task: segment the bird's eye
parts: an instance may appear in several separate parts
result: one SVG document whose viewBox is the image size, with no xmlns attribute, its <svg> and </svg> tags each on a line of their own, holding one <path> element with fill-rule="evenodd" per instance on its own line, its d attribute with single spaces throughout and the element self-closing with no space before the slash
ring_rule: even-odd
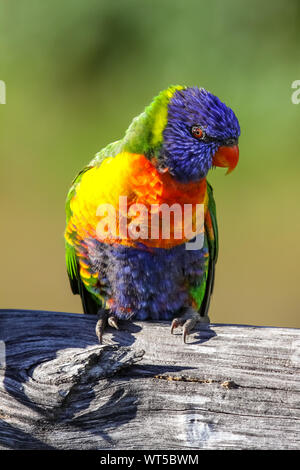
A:
<svg viewBox="0 0 300 470">
<path fill-rule="evenodd" d="M 193 136 L 194 137 L 198 139 L 203 139 L 205 137 L 205 133 L 204 132 L 201 128 L 200 126 L 195 125 L 193 126 L 192 127 L 191 132 Z"/>
</svg>

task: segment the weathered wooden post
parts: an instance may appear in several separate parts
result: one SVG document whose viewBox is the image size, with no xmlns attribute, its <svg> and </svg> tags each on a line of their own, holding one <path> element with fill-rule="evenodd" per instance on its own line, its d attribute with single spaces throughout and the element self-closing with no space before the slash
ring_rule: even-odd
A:
<svg viewBox="0 0 300 470">
<path fill-rule="evenodd" d="M 300 379 L 299 375 L 300 355 L 300 329 L 214 324 L 193 333 L 185 346 L 179 333 L 171 336 L 169 324 L 165 322 L 147 323 L 124 323 L 122 332 L 109 330 L 104 337 L 104 345 L 99 345 L 94 331 L 96 319 L 92 316 L 54 312 L 2 310 L 0 316 L 0 448 L 7 449 L 300 449 Z"/>
</svg>

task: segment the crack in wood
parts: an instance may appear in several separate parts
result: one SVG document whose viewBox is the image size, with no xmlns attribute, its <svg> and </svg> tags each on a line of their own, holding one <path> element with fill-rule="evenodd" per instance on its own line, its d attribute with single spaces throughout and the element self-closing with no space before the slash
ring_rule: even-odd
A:
<svg viewBox="0 0 300 470">
<path fill-rule="evenodd" d="M 196 377 L 187 376 L 179 375 L 181 376 L 170 375 L 166 375 L 158 374 L 153 377 L 155 379 L 170 381 L 191 382 L 202 383 L 202 384 L 206 383 L 206 384 L 210 383 L 214 383 L 218 382 L 218 381 L 211 379 L 203 379 Z"/>
<path fill-rule="evenodd" d="M 234 389 L 239 388 L 239 385 L 237 384 L 232 380 L 226 380 L 224 381 L 212 379 L 202 379 L 197 377 L 187 376 L 179 375 L 181 376 L 171 375 L 166 375 L 158 374 L 154 376 L 154 379 L 165 380 L 169 381 L 198 383 L 205 384 L 217 383 L 218 384 L 224 388 L 229 389 Z"/>
</svg>

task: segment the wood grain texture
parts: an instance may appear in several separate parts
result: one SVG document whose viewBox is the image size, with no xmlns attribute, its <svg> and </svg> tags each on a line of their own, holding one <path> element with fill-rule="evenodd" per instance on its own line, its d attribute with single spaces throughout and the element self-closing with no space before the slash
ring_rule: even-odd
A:
<svg viewBox="0 0 300 470">
<path fill-rule="evenodd" d="M 212 324 L 197 330 L 190 336 L 188 344 L 184 345 L 179 331 L 174 335 L 170 335 L 170 325 L 165 322 L 123 323 L 121 332 L 108 329 L 104 336 L 104 345 L 98 345 L 95 333 L 96 318 L 92 316 L 54 312 L 2 310 L 0 316 L 0 449 L 250 449 L 300 449 L 300 330 L 296 329 Z"/>
</svg>

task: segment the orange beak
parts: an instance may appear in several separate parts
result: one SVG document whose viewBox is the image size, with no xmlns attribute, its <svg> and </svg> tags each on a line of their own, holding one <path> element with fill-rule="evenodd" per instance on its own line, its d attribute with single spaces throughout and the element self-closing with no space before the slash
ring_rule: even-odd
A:
<svg viewBox="0 0 300 470">
<path fill-rule="evenodd" d="M 228 168 L 227 172 L 225 173 L 227 174 L 231 173 L 237 165 L 239 158 L 239 149 L 238 145 L 233 145 L 235 146 L 221 146 L 218 150 L 213 157 L 213 165 L 215 166 Z"/>
</svg>

